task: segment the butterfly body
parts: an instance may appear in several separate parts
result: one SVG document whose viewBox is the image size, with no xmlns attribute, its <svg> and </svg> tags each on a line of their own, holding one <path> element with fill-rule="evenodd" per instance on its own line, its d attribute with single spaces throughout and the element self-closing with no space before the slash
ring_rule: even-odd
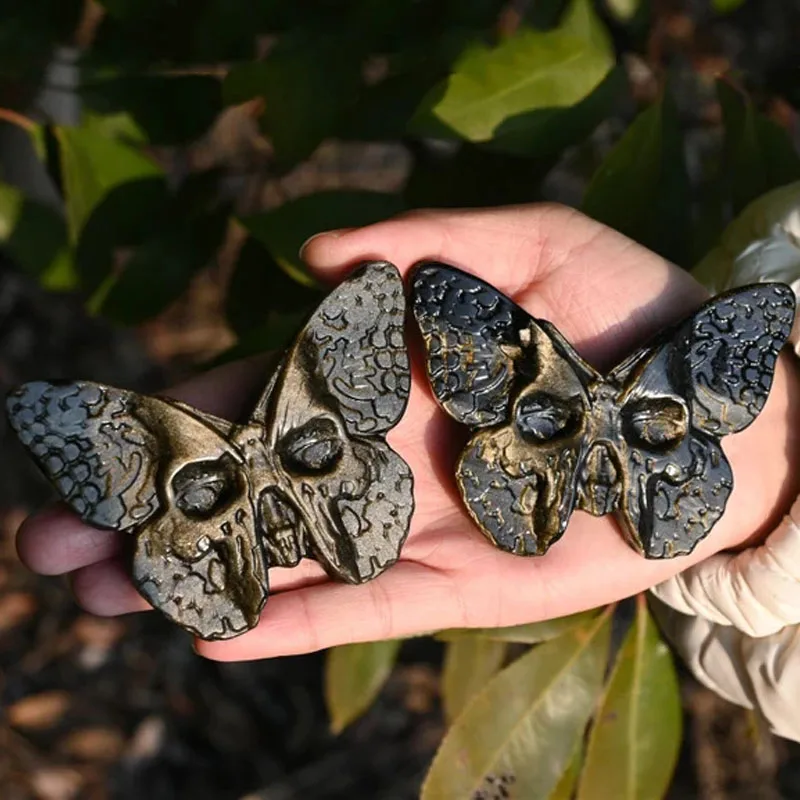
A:
<svg viewBox="0 0 800 800">
<path fill-rule="evenodd" d="M 397 268 L 385 262 L 372 262 L 357 270 L 324 300 L 280 363 L 247 422 L 237 425 L 182 403 L 87 382 L 31 382 L 8 395 L 7 409 L 12 428 L 67 503 L 90 525 L 131 533 L 131 572 L 134 584 L 153 605 L 187 629 L 206 639 L 229 638 L 255 626 L 268 596 L 268 567 L 295 567 L 303 557 L 317 559 L 335 579 L 357 584 L 376 577 L 397 560 L 413 512 L 412 475 L 406 463 L 386 445 L 385 435 L 403 416 L 410 384 L 408 361 L 402 334 L 405 305 L 402 283 Z"/>
<path fill-rule="evenodd" d="M 466 508 L 481 530 L 497 547 L 521 555 L 541 555 L 562 536 L 575 509 L 595 515 L 614 513 L 628 542 L 647 558 L 670 557 L 691 552 L 722 515 L 734 481 L 718 439 L 745 427 L 757 416 L 766 401 L 778 352 L 788 337 L 794 314 L 793 292 L 782 284 L 759 284 L 716 299 L 603 376 L 583 360 L 551 323 L 533 318 L 487 283 L 447 265 L 430 262 L 417 266 L 412 283 L 412 306 L 427 349 L 427 368 L 434 394 L 446 413 L 474 429 L 456 467 L 457 480 Z"/>
</svg>

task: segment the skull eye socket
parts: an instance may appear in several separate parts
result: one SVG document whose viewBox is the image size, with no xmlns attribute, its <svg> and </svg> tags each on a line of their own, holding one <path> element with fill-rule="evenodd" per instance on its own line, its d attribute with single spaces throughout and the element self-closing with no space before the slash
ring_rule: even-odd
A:
<svg viewBox="0 0 800 800">
<path fill-rule="evenodd" d="M 303 474 L 323 473 L 333 469 L 341 458 L 344 446 L 337 426 L 333 420 L 325 417 L 318 417 L 291 431 L 283 437 L 278 447 L 283 464 L 292 472 Z"/>
<path fill-rule="evenodd" d="M 226 506 L 237 495 L 238 483 L 236 468 L 232 458 L 228 454 L 217 460 L 194 462 L 181 468 L 172 479 L 172 489 L 177 507 L 189 517 L 199 519 L 208 518 Z"/>
<path fill-rule="evenodd" d="M 623 422 L 626 438 L 632 443 L 640 447 L 658 450 L 667 450 L 679 443 L 688 432 L 688 412 L 686 406 L 677 400 L 666 397 L 653 397 L 640 399 L 626 405 L 623 409 Z"/>
<path fill-rule="evenodd" d="M 517 405 L 515 413 L 516 426 L 524 439 L 531 442 L 545 442 L 574 433 L 578 428 L 580 420 L 580 411 L 576 403 L 540 392 L 522 397 Z"/>
</svg>

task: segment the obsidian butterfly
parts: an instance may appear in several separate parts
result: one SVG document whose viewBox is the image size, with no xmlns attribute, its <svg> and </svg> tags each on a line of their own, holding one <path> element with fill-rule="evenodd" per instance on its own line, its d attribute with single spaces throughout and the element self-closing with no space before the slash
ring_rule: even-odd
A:
<svg viewBox="0 0 800 800">
<path fill-rule="evenodd" d="M 364 264 L 325 299 L 302 330 L 271 379 L 248 422 L 236 425 L 180 403 L 88 382 L 31 382 L 9 395 L 6 408 L 11 425 L 62 497 L 88 524 L 132 533 L 132 577 L 140 592 L 171 619 L 205 639 L 233 637 L 256 625 L 268 594 L 269 566 L 294 566 L 304 557 L 316 558 L 334 578 L 353 583 L 371 580 L 396 561 L 408 530 L 413 507 L 412 476 L 408 465 L 386 444 L 385 435 L 404 414 L 411 380 L 403 332 L 405 300 L 398 269 L 385 261 Z"/>
<path fill-rule="evenodd" d="M 412 307 L 425 344 L 427 370 L 433 393 L 444 410 L 458 422 L 476 429 L 457 462 L 457 482 L 469 513 L 495 546 L 520 555 L 541 555 L 561 537 L 575 508 L 597 516 L 614 512 L 630 544 L 647 558 L 664 558 L 690 553 L 722 515 L 734 481 L 719 440 L 748 426 L 762 410 L 770 390 L 777 357 L 790 332 L 796 307 L 790 287 L 775 283 L 753 285 L 718 296 L 681 323 L 629 357 L 604 377 L 584 361 L 550 322 L 535 319 L 489 284 L 451 266 L 431 262 L 418 265 L 412 278 Z"/>
</svg>

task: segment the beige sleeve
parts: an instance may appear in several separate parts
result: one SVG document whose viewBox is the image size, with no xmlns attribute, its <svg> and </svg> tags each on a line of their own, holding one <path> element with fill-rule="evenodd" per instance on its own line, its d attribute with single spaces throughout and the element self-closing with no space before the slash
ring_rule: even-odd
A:
<svg viewBox="0 0 800 800">
<path fill-rule="evenodd" d="M 652 603 L 653 611 L 665 634 L 698 680 L 721 696 L 738 705 L 758 709 L 775 734 L 800 742 L 800 626 L 792 625 L 766 637 L 753 637 L 731 626 L 717 623 L 701 617 L 684 615 L 656 599 Z"/>
<path fill-rule="evenodd" d="M 800 741 L 800 501 L 799 497 L 788 515 L 762 546 L 734 554 L 717 554 L 652 589 L 654 611 L 664 631 L 699 681 L 734 703 L 760 710 L 775 732 L 785 737 Z"/>
</svg>

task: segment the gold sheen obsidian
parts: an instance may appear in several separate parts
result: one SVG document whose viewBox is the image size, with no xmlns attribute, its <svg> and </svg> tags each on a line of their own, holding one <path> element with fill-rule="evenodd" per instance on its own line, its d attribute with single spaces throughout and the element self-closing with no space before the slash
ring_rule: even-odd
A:
<svg viewBox="0 0 800 800">
<path fill-rule="evenodd" d="M 31 382 L 8 395 L 7 412 L 12 427 L 66 503 L 90 525 L 130 533 L 133 582 L 150 603 L 176 622 L 203 639 L 222 639 L 236 636 L 255 626 L 268 595 L 268 566 L 294 567 L 302 558 L 316 558 L 333 578 L 356 584 L 371 580 L 393 564 L 407 535 L 413 509 L 412 474 L 407 464 L 386 444 L 385 437 L 405 412 L 410 383 L 409 365 L 403 333 L 405 300 L 398 269 L 386 262 L 370 262 L 358 269 L 323 301 L 285 355 L 246 424 L 234 424 L 181 403 L 87 382 Z"/>
<path fill-rule="evenodd" d="M 720 519 L 733 486 L 731 468 L 720 446 L 720 438 L 745 429 L 762 410 L 770 390 L 777 357 L 791 330 L 795 309 L 794 292 L 783 283 L 756 284 L 720 295 L 603 376 L 584 361 L 551 323 L 535 319 L 492 286 L 454 267 L 430 261 L 416 266 L 412 281 L 412 308 L 424 340 L 428 375 L 435 398 L 449 415 L 474 431 L 456 466 L 456 478 L 465 506 L 481 530 L 498 548 L 520 555 L 541 555 L 563 535 L 574 508 L 597 516 L 614 512 L 629 543 L 647 558 L 666 558 L 690 553 Z"/>
</svg>

